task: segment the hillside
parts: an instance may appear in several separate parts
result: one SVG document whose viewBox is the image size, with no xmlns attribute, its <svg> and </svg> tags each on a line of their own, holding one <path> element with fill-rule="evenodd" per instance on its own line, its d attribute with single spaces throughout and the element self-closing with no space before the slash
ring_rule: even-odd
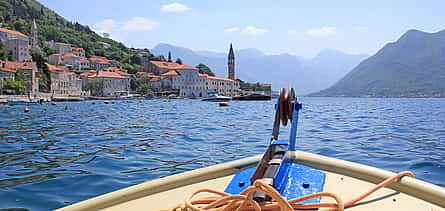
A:
<svg viewBox="0 0 445 211">
<path fill-rule="evenodd" d="M 249 48 L 247 49 L 239 49 L 235 50 L 236 66 L 236 76 L 246 81 L 272 83 L 274 90 L 284 87 L 295 87 L 298 94 L 306 94 L 320 90 L 328 87 L 345 75 L 350 70 L 366 57 L 366 55 L 352 55 L 333 50 L 324 50 L 314 58 L 306 59 L 287 54 L 273 55 L 266 55 L 257 49 Z M 170 50 L 174 58 L 179 57 L 186 63 L 192 65 L 203 63 L 207 65 L 219 76 L 227 76 L 227 53 L 214 52 L 208 51 L 195 51 L 186 48 L 165 44 L 160 44 L 151 49 L 152 53 L 167 55 Z"/>
<path fill-rule="evenodd" d="M 394 43 L 388 43 L 380 50 L 376 54 L 362 62 L 343 78 L 330 88 L 317 93 L 312 94 L 312 96 L 347 96 L 360 97 L 364 96 L 377 97 L 445 97 L 445 30 L 434 33 L 427 33 L 416 30 L 409 30 Z"/>
<path fill-rule="evenodd" d="M 26 34 L 30 34 L 30 27 L 32 19 L 35 19 L 38 27 L 40 47 L 43 42 L 53 40 L 57 42 L 63 42 L 76 45 L 85 49 L 87 57 L 94 55 L 102 56 L 119 61 L 121 66 L 131 71 L 135 71 L 141 67 L 132 59 L 128 48 L 124 45 L 111 39 L 105 38 L 100 36 L 94 32 L 87 26 L 82 25 L 78 23 L 73 23 L 68 21 L 51 10 L 47 8 L 35 0 L 0 0 L 0 19 L 1 27 L 18 31 Z M 107 43 L 111 46 L 106 49 L 102 43 Z M 43 49 L 45 53 L 51 53 L 50 49 Z"/>
</svg>

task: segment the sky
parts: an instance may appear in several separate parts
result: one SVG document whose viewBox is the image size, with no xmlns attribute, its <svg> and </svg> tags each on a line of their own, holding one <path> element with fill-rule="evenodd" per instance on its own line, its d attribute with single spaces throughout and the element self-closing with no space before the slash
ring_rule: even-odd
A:
<svg viewBox="0 0 445 211">
<path fill-rule="evenodd" d="M 140 48 L 152 48 L 161 42 L 197 50 L 206 50 L 226 53 L 231 42 L 235 49 L 256 48 L 267 54 L 280 54 L 285 53 L 309 58 L 314 56 L 323 49 L 334 49 L 353 54 L 373 54 L 387 43 L 396 41 L 403 33 L 410 29 L 416 29 L 427 32 L 436 32 L 445 29 L 445 0 L 371 0 L 367 1 L 349 0 L 246 0 L 191 0 L 187 1 L 151 0 L 38 0 L 43 4 L 67 19 L 87 25 L 100 34 L 109 33 L 112 38 L 122 42 L 129 47 Z"/>
</svg>

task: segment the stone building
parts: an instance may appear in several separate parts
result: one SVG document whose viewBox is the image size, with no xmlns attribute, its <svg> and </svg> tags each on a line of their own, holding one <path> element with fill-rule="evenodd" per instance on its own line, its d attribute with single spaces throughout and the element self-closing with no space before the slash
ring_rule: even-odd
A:
<svg viewBox="0 0 445 211">
<path fill-rule="evenodd" d="M 12 69 L 6 68 L 6 67 L 5 63 L 0 61 L 0 88 L 2 87 L 5 81 L 9 79 L 13 80 L 15 79 L 15 75 L 16 71 Z"/>
<path fill-rule="evenodd" d="M 217 93 L 220 95 L 232 97 L 240 94 L 240 85 L 238 80 L 229 79 L 229 78 L 220 77 L 210 76 L 206 74 L 200 74 L 200 78 L 201 77 L 205 79 L 205 87 L 207 91 L 212 91 Z"/>
<path fill-rule="evenodd" d="M 71 53 L 72 53 L 77 56 L 80 57 L 85 57 L 85 50 L 82 48 L 75 47 L 71 47 Z"/>
<path fill-rule="evenodd" d="M 0 40 L 5 48 L 9 49 L 12 53 L 12 59 L 15 61 L 23 62 L 24 61 L 31 61 L 32 59 L 31 54 L 30 56 L 29 37 L 26 35 L 16 31 L 10 30 L 4 28 L 0 28 Z"/>
<path fill-rule="evenodd" d="M 89 95 L 88 92 L 82 91 L 82 82 L 80 78 L 73 72 L 66 71 L 66 67 L 62 67 L 49 64 L 46 64 L 50 73 L 51 83 L 50 90 L 53 98 L 62 97 L 85 97 Z"/>
<path fill-rule="evenodd" d="M 16 72 L 20 70 L 21 71 L 23 71 L 24 79 L 25 93 L 31 94 L 39 91 L 39 82 L 38 84 L 39 77 L 39 73 L 35 62 L 24 62 L 4 61 L 0 61 L 0 65 L 3 69 L 7 69 L 12 70 Z"/>
<path fill-rule="evenodd" d="M 95 96 L 110 97 L 124 96 L 129 95 L 130 89 L 131 91 L 130 84 L 130 75 L 123 70 L 118 68 L 107 68 L 107 69 L 96 71 L 92 70 L 81 74 L 83 85 L 84 90 L 90 88 L 91 88 L 91 95 Z"/>
<path fill-rule="evenodd" d="M 96 70 L 100 70 L 114 66 L 114 65 L 111 60 L 108 60 L 107 58 L 99 56 L 91 56 L 90 60 L 89 58 L 90 64 L 90 68 Z"/>
<path fill-rule="evenodd" d="M 63 55 L 67 53 L 71 53 L 71 44 L 58 42 L 50 41 L 46 43 L 50 48 L 54 49 L 57 53 L 58 54 Z"/>
</svg>

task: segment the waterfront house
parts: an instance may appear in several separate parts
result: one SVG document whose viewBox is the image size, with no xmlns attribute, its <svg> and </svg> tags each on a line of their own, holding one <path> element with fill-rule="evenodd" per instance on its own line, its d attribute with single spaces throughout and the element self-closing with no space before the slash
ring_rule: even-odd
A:
<svg viewBox="0 0 445 211">
<path fill-rule="evenodd" d="M 49 64 L 54 65 L 59 65 L 63 64 L 62 59 L 62 55 L 57 53 L 53 54 L 52 54 L 47 57 L 47 60 Z"/>
<path fill-rule="evenodd" d="M 207 91 L 212 91 L 224 96 L 228 96 L 231 97 L 236 96 L 240 94 L 240 85 L 238 80 L 234 79 L 227 78 L 221 77 L 210 76 L 206 74 L 200 74 L 201 78 L 205 79 L 205 87 Z"/>
<path fill-rule="evenodd" d="M 23 62 L 24 61 L 31 61 L 32 59 L 30 52 L 29 37 L 26 35 L 22 33 L 16 31 L 10 30 L 4 28 L 0 28 L 0 40 L 5 48 L 11 50 L 12 54 L 12 59 L 15 61 Z"/>
<path fill-rule="evenodd" d="M 48 70 L 50 73 L 51 83 L 50 90 L 53 98 L 74 97 L 87 97 L 89 94 L 89 92 L 82 91 L 82 82 L 80 78 L 73 72 L 69 72 L 65 66 L 58 66 L 52 65 L 47 63 Z"/>
<path fill-rule="evenodd" d="M 71 48 L 72 50 L 71 44 L 59 42 L 50 41 L 46 43 L 48 47 L 55 50 L 57 53 L 63 55 L 67 53 L 71 53 Z"/>
<path fill-rule="evenodd" d="M 66 66 L 70 69 L 74 69 L 75 70 L 80 69 L 80 57 L 72 53 L 67 53 L 63 55 L 62 60 L 65 65 Z"/>
<path fill-rule="evenodd" d="M 87 70 L 91 69 L 90 61 L 85 57 L 80 57 L 80 69 L 83 70 Z"/>
<path fill-rule="evenodd" d="M 105 68 L 107 69 L 97 71 L 95 70 L 91 70 L 87 72 L 82 73 L 81 75 L 84 89 L 91 89 L 91 95 L 96 96 L 111 97 L 128 95 L 130 91 L 130 75 L 126 71 L 119 68 Z"/>
<path fill-rule="evenodd" d="M 89 58 L 90 64 L 90 68 L 96 70 L 101 70 L 110 67 L 114 66 L 113 65 L 112 61 L 107 59 L 107 58 L 99 56 L 91 56 L 90 60 Z"/>
<path fill-rule="evenodd" d="M 23 84 L 25 88 L 25 93 L 31 94 L 39 91 L 39 86 L 38 82 L 39 78 L 39 73 L 35 62 L 25 62 L 5 61 L 0 61 L 0 65 L 4 70 L 23 71 L 24 79 Z"/>
<path fill-rule="evenodd" d="M 1 89 L 3 85 L 6 80 L 13 80 L 15 79 L 15 75 L 16 71 L 12 69 L 7 68 L 5 67 L 5 63 L 1 62 L 0 63 L 0 87 Z"/>
<path fill-rule="evenodd" d="M 72 53 L 77 56 L 80 57 L 85 57 L 85 50 L 82 48 L 75 47 L 71 47 L 71 53 Z"/>
</svg>

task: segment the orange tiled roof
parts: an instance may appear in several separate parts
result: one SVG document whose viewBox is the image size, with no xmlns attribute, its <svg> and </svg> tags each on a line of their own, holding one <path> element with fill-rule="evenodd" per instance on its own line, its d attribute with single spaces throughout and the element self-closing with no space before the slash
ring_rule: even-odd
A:
<svg viewBox="0 0 445 211">
<path fill-rule="evenodd" d="M 175 70 L 171 70 L 165 73 L 161 74 L 163 76 L 178 76 L 179 75 Z"/>
<path fill-rule="evenodd" d="M 84 49 L 82 48 L 74 47 L 70 48 L 73 50 L 80 51 L 84 51 Z"/>
<path fill-rule="evenodd" d="M 76 54 L 71 53 L 68 53 L 64 54 L 64 57 L 79 57 L 75 55 Z"/>
<path fill-rule="evenodd" d="M 100 56 L 91 56 L 90 60 L 91 59 L 96 59 L 105 60 L 109 60 L 107 58 Z"/>
<path fill-rule="evenodd" d="M 55 72 L 64 71 L 64 68 L 57 67 L 57 66 L 46 63 L 45 63 L 48 68 L 49 71 L 51 72 Z"/>
<path fill-rule="evenodd" d="M 164 69 L 174 70 L 183 69 L 189 69 L 198 70 L 198 69 L 187 65 L 183 65 L 176 63 L 172 62 L 158 61 L 150 61 L 150 63 L 151 63 L 159 68 Z"/>
<path fill-rule="evenodd" d="M 152 78 L 148 81 L 153 82 L 159 81 L 162 79 L 159 77 L 155 77 L 153 78 Z"/>
<path fill-rule="evenodd" d="M 83 57 L 80 57 L 80 61 L 83 62 L 90 62 L 87 58 Z"/>
<path fill-rule="evenodd" d="M 90 78 L 115 78 L 124 79 L 129 78 L 125 76 L 118 73 L 119 72 L 111 71 L 101 70 L 99 71 L 91 71 L 82 73 L 81 76 L 86 76 Z"/>
<path fill-rule="evenodd" d="M 34 69 L 36 67 L 36 63 L 34 62 L 23 62 L 5 61 L 0 61 L 1 66 L 3 69 L 3 65 L 4 63 L 4 68 L 11 69 L 23 69 L 27 70 Z"/>
<path fill-rule="evenodd" d="M 108 67 L 110 68 L 105 68 L 104 71 L 112 71 L 124 76 L 128 76 L 132 74 L 128 74 L 127 71 L 117 67 Z"/>
<path fill-rule="evenodd" d="M 55 44 L 60 45 L 71 46 L 71 44 L 64 43 L 60 42 L 56 42 Z"/>
<path fill-rule="evenodd" d="M 7 29 L 3 28 L 0 28 L 0 32 L 4 32 L 10 34 L 18 36 L 27 37 L 28 37 L 28 36 L 20 32 Z"/>
<path fill-rule="evenodd" d="M 152 78 L 153 77 L 159 77 L 159 76 L 152 74 L 154 73 L 142 72 L 138 72 L 136 73 L 139 77 L 143 78 L 148 77 Z"/>
</svg>

